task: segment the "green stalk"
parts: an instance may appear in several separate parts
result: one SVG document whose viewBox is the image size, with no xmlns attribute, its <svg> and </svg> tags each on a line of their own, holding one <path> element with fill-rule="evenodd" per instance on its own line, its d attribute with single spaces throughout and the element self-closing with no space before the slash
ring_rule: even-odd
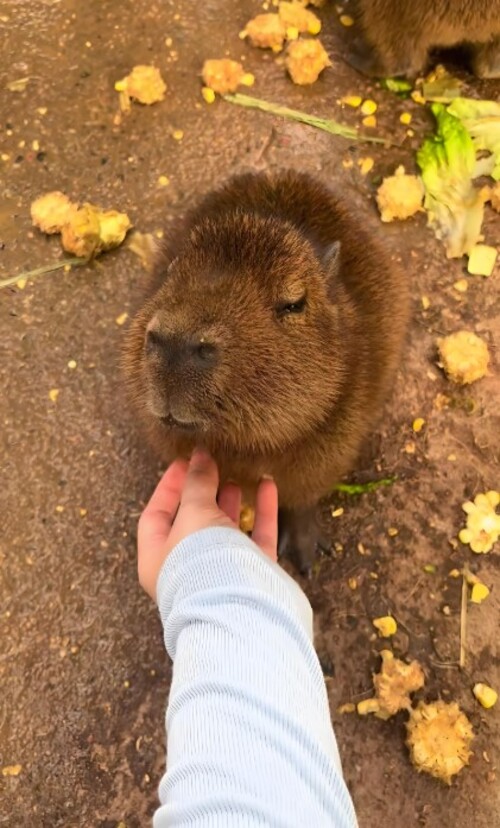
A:
<svg viewBox="0 0 500 828">
<path fill-rule="evenodd" d="M 80 266 L 88 263 L 88 258 L 69 258 L 61 261 L 40 267 L 30 271 L 25 271 L 13 276 L 0 280 L 0 289 L 5 288 L 11 285 L 16 284 L 19 280 L 24 279 L 28 280 L 44 274 L 58 270 L 67 266 Z"/>
<path fill-rule="evenodd" d="M 275 115 L 300 122 L 313 127 L 344 138 L 382 144 L 389 144 L 390 142 L 382 138 L 361 134 L 354 128 L 331 119 L 326 119 L 266 101 L 239 93 L 222 95 L 226 101 L 240 106 L 257 109 Z"/>
</svg>

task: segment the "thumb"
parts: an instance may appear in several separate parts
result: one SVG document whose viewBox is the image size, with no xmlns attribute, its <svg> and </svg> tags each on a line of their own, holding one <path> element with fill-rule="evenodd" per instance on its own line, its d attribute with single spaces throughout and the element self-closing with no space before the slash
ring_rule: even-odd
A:
<svg viewBox="0 0 500 828">
<path fill-rule="evenodd" d="M 181 500 L 181 506 L 187 506 L 202 509 L 217 507 L 216 501 L 219 482 L 219 476 L 217 466 L 214 460 L 207 452 L 197 449 L 193 454 L 189 465 Z"/>
</svg>

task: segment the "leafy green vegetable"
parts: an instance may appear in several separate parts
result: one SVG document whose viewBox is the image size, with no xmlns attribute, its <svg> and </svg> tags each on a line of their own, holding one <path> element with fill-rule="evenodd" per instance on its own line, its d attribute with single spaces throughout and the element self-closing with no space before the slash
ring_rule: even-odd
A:
<svg viewBox="0 0 500 828">
<path fill-rule="evenodd" d="M 434 229 L 436 236 L 445 243 L 447 258 L 456 258 L 468 253 L 479 240 L 484 210 L 481 195 L 472 182 L 476 165 L 475 149 L 471 136 L 458 118 L 448 112 L 444 105 L 435 103 L 430 107 L 437 120 L 437 129 L 435 134 L 425 140 L 417 153 L 417 162 L 421 170 L 425 193 L 424 206 L 428 214 L 428 222 Z"/>
<path fill-rule="evenodd" d="M 448 103 L 460 95 L 460 90 L 463 85 L 461 81 L 450 74 L 446 70 L 443 66 L 438 66 L 422 84 L 422 93 L 424 98 L 429 101 Z"/>
<path fill-rule="evenodd" d="M 409 97 L 409 93 L 413 87 L 411 82 L 405 79 L 399 78 L 385 78 L 380 81 L 382 87 L 397 94 L 401 97 L 405 98 Z"/>
<path fill-rule="evenodd" d="M 487 151 L 493 155 L 493 167 L 490 173 L 495 180 L 500 180 L 500 103 L 494 101 L 480 100 L 458 97 L 448 106 L 448 113 L 458 118 L 471 137 L 476 151 Z"/>
<path fill-rule="evenodd" d="M 301 122 L 324 131 L 353 140 L 359 140 L 368 142 L 385 144 L 390 143 L 384 139 L 361 134 L 354 128 L 331 119 L 326 119 L 306 113 L 288 108 L 278 104 L 274 104 L 261 99 L 256 98 L 239 93 L 229 94 L 221 96 L 227 101 L 245 107 L 253 108 L 289 119 Z"/>
<path fill-rule="evenodd" d="M 333 491 L 340 492 L 349 495 L 355 495 L 373 491 L 379 488 L 392 485 L 397 479 L 397 477 L 389 477 L 391 478 L 386 478 L 375 481 L 370 481 L 364 484 L 343 484 L 341 483 L 337 484 L 333 487 Z"/>
</svg>

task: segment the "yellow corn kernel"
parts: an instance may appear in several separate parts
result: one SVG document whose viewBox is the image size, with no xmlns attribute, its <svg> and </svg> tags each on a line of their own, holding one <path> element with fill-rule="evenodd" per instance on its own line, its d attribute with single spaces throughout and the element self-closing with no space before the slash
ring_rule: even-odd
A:
<svg viewBox="0 0 500 828">
<path fill-rule="evenodd" d="M 363 115 L 373 115 L 376 111 L 378 107 L 376 102 L 370 99 L 368 99 L 363 102 L 361 107 L 361 111 Z"/>
<path fill-rule="evenodd" d="M 473 688 L 473 694 L 482 706 L 486 709 L 493 707 L 496 703 L 499 696 L 494 689 L 483 683 L 476 683 Z"/>
</svg>

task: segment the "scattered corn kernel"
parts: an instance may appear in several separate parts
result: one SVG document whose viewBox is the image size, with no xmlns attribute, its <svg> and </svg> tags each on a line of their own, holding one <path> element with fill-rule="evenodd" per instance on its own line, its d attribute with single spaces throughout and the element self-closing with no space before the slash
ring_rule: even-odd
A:
<svg viewBox="0 0 500 828">
<path fill-rule="evenodd" d="M 372 624 L 378 631 L 380 636 L 385 638 L 394 635 L 397 631 L 397 625 L 396 621 L 393 617 L 389 615 L 390 616 L 379 617 L 372 620 Z"/>
<path fill-rule="evenodd" d="M 416 446 L 414 442 L 413 441 L 409 441 L 405 444 L 404 449 L 405 453 L 410 454 L 414 454 L 416 450 Z"/>
<path fill-rule="evenodd" d="M 419 433 L 422 429 L 425 424 L 425 419 L 420 417 L 415 419 L 414 420 L 412 424 L 412 428 L 415 433 Z"/>
<path fill-rule="evenodd" d="M 53 389 L 49 390 L 49 396 L 50 400 L 54 403 L 56 402 L 59 395 L 59 389 Z"/>
<path fill-rule="evenodd" d="M 461 293 L 465 293 L 468 289 L 468 283 L 467 279 L 463 278 L 459 280 L 458 280 L 453 284 L 453 288 L 458 292 Z"/>
<path fill-rule="evenodd" d="M 240 83 L 245 86 L 250 87 L 254 85 L 255 81 L 255 76 L 251 73 L 245 73 L 242 77 Z"/>
<path fill-rule="evenodd" d="M 362 121 L 363 126 L 367 127 L 368 128 L 372 128 L 376 127 L 377 123 L 377 119 L 374 115 L 370 115 L 363 118 Z"/>
<path fill-rule="evenodd" d="M 115 319 L 116 324 L 120 326 L 122 326 L 125 322 L 128 317 L 128 314 L 129 313 L 125 312 L 121 314 Z"/>
<path fill-rule="evenodd" d="M 490 595 L 490 591 L 486 585 L 482 583 L 475 583 L 472 587 L 470 599 L 472 603 L 479 604 L 486 599 Z"/>
<path fill-rule="evenodd" d="M 372 115 L 376 112 L 377 108 L 377 103 L 371 99 L 367 99 L 362 102 L 361 108 L 361 113 L 364 115 Z"/>
<path fill-rule="evenodd" d="M 411 93 L 411 98 L 417 103 L 422 104 L 422 105 L 426 103 L 426 100 L 419 90 L 413 90 Z"/>
<path fill-rule="evenodd" d="M 448 573 L 449 575 L 449 577 L 455 578 L 459 578 L 461 575 L 461 571 L 455 568 Z"/>
<path fill-rule="evenodd" d="M 435 574 L 436 572 L 436 566 L 432 564 L 428 564 L 424 565 L 423 570 L 426 574 Z"/>
<path fill-rule="evenodd" d="M 497 692 L 489 686 L 483 683 L 476 683 L 473 688 L 473 694 L 482 706 L 486 709 L 493 707 L 496 703 L 498 698 Z"/>
<path fill-rule="evenodd" d="M 89 511 L 85 508 L 80 508 L 79 511 L 79 513 L 81 517 L 85 517 L 87 515 L 87 511 Z"/>
<path fill-rule="evenodd" d="M 334 510 L 333 509 L 331 513 L 332 517 L 337 517 L 341 516 L 344 512 L 344 508 L 342 507 L 338 507 L 338 508 Z"/>
<path fill-rule="evenodd" d="M 183 130 L 178 129 L 173 131 L 172 136 L 175 140 L 179 141 L 183 139 L 184 134 Z"/>
<path fill-rule="evenodd" d="M 340 103 L 356 108 L 360 106 L 362 102 L 361 96 L 349 95 L 341 98 Z"/>
<path fill-rule="evenodd" d="M 73 359 L 72 359 L 68 361 L 67 366 L 69 368 L 73 370 L 74 369 L 77 367 L 77 362 Z"/>
<path fill-rule="evenodd" d="M 164 175 L 160 175 L 157 181 L 158 186 L 164 187 L 169 185 L 169 181 L 168 177 Z"/>
<path fill-rule="evenodd" d="M 348 580 L 348 585 L 351 590 L 356 590 L 358 586 L 358 582 L 357 578 L 351 576 Z"/>
<path fill-rule="evenodd" d="M 22 767 L 19 763 L 15 765 L 6 766 L 2 768 L 2 777 L 16 777 L 22 772 Z"/>
<path fill-rule="evenodd" d="M 337 712 L 342 715 L 343 714 L 355 712 L 356 708 L 355 704 L 351 703 L 344 703 L 337 708 Z"/>
<path fill-rule="evenodd" d="M 361 174 L 364 175 L 368 174 L 372 169 L 374 165 L 374 159 L 370 157 L 359 158 L 358 162 L 358 166 L 359 164 Z"/>
<path fill-rule="evenodd" d="M 210 104 L 214 102 L 216 96 L 214 90 L 208 87 L 204 86 L 201 91 L 202 96 L 204 99 L 206 103 Z"/>
<path fill-rule="evenodd" d="M 40 150 L 40 146 L 39 141 L 35 139 L 32 143 L 32 150 L 36 152 L 37 152 Z"/>
<path fill-rule="evenodd" d="M 64 511 L 64 506 L 58 504 L 57 506 L 56 504 L 55 510 L 56 512 L 61 513 Z"/>
<path fill-rule="evenodd" d="M 389 527 L 387 531 L 389 536 L 391 537 L 395 537 L 399 532 L 399 530 L 395 527 Z"/>
<path fill-rule="evenodd" d="M 352 158 L 346 158 L 342 160 L 342 165 L 344 169 L 348 169 L 352 168 L 354 163 Z"/>
<path fill-rule="evenodd" d="M 422 309 L 427 310 L 430 306 L 430 300 L 428 296 L 424 295 L 421 298 Z"/>
<path fill-rule="evenodd" d="M 411 123 L 412 117 L 411 113 L 405 112 L 400 115 L 400 122 L 405 125 L 409 125 Z"/>
<path fill-rule="evenodd" d="M 339 19 L 341 24 L 346 27 L 350 27 L 354 24 L 354 20 L 351 16 L 342 14 Z"/>
<path fill-rule="evenodd" d="M 21 290 L 24 290 L 26 286 L 28 280 L 25 278 L 21 278 L 16 282 L 16 286 Z"/>
</svg>

